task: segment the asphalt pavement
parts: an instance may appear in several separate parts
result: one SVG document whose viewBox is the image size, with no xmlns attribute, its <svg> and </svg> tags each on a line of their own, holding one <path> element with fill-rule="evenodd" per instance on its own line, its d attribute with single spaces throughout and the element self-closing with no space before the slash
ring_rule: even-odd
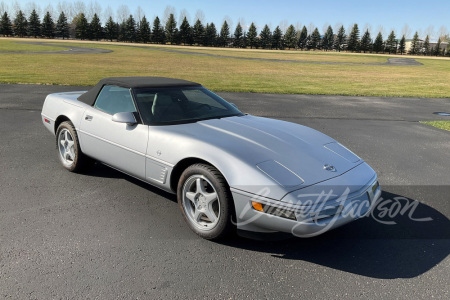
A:
<svg viewBox="0 0 450 300">
<path fill-rule="evenodd" d="M 450 120 L 450 117 L 438 116 L 434 112 L 450 112 L 450 99 L 434 99 L 223 93 L 217 93 L 237 105 L 243 112 L 298 123 L 318 129 L 341 142 L 365 160 L 377 171 L 383 191 L 384 209 L 378 206 L 372 215 L 315 238 L 305 239 L 295 238 L 279 241 L 255 241 L 238 237 L 221 243 L 203 240 L 190 231 L 182 217 L 174 196 L 99 164 L 86 173 L 74 174 L 66 171 L 59 165 L 54 138 L 41 124 L 40 111 L 45 97 L 48 93 L 88 89 L 84 87 L 29 85 L 0 85 L 0 298 L 23 299 L 88 299 L 136 298 L 145 299 L 316 299 L 329 298 L 357 299 L 364 297 L 383 299 L 449 298 L 450 266 L 450 132 L 419 124 L 420 120 Z M 402 210 L 395 213 L 395 202 Z"/>
</svg>

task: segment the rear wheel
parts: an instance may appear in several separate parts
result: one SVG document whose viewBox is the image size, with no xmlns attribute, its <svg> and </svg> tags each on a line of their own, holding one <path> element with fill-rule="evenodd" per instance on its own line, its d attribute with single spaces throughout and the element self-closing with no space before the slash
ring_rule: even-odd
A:
<svg viewBox="0 0 450 300">
<path fill-rule="evenodd" d="M 77 134 L 75 129 L 71 122 L 67 121 L 61 123 L 58 127 L 56 135 L 56 144 L 58 152 L 58 156 L 60 161 L 64 168 L 72 172 L 77 172 L 81 170 L 87 166 L 91 160 L 82 153 L 79 143 Z"/>
<path fill-rule="evenodd" d="M 178 185 L 177 193 L 178 203 L 185 219 L 191 229 L 200 236 L 206 239 L 215 240 L 220 239 L 234 232 L 234 226 L 232 220 L 234 213 L 234 207 L 228 185 L 222 174 L 214 167 L 204 164 L 194 164 L 186 169 L 181 176 Z"/>
</svg>

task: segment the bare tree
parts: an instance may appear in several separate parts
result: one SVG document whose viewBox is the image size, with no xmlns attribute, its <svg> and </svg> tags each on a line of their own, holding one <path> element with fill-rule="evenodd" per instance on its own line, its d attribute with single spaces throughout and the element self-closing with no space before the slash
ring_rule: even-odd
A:
<svg viewBox="0 0 450 300">
<path fill-rule="evenodd" d="M 24 10 L 25 15 L 28 16 L 30 15 L 33 10 L 35 10 L 38 15 L 41 15 L 41 9 L 39 5 L 38 5 L 34 2 L 28 2 L 25 9 Z"/>
<path fill-rule="evenodd" d="M 102 11 L 102 9 L 99 3 L 96 0 L 95 2 L 91 1 L 88 6 L 88 8 L 86 14 L 86 18 L 91 21 L 95 13 L 96 14 L 98 15 L 96 16 L 100 16 Z"/>
<path fill-rule="evenodd" d="M 0 15 L 3 15 L 5 11 L 6 13 L 8 10 L 8 8 L 5 2 L 3 1 L 1 1 L 0 4 Z"/>
<path fill-rule="evenodd" d="M 351 23 L 348 27 L 347 29 L 346 27 L 346 32 L 348 36 L 349 36 L 352 31 L 355 24 L 356 23 Z"/>
<path fill-rule="evenodd" d="M 439 28 L 438 33 L 438 38 L 441 38 L 441 41 L 447 34 L 448 36 L 448 32 L 447 28 L 443 25 Z"/>
<path fill-rule="evenodd" d="M 369 31 L 370 35 L 373 36 L 374 36 L 373 31 L 372 33 L 372 28 L 371 24 L 367 23 L 365 23 L 361 32 L 362 34 L 366 32 L 367 31 Z"/>
<path fill-rule="evenodd" d="M 281 30 L 283 33 L 284 34 L 289 26 L 289 23 L 287 19 L 285 19 L 281 21 L 279 25 Z"/>
<path fill-rule="evenodd" d="M 327 32 L 328 28 L 330 25 L 327 21 L 326 23 L 324 23 L 322 27 L 322 31 L 323 33 Z M 301 28 L 300 29 L 301 31 Z M 297 30 L 298 32 L 298 29 Z"/>
<path fill-rule="evenodd" d="M 127 5 L 121 5 L 117 10 L 117 19 L 118 23 L 122 23 L 126 21 L 130 15 L 131 14 L 129 9 Z"/>
<path fill-rule="evenodd" d="M 205 21 L 205 15 L 203 11 L 199 9 L 196 12 L 195 16 L 195 20 L 200 20 L 203 24 Z"/>
<path fill-rule="evenodd" d="M 383 34 L 382 35 L 382 36 L 386 36 L 386 32 L 383 26 L 384 25 L 378 25 L 376 32 L 379 33 Z"/>
<path fill-rule="evenodd" d="M 187 21 L 190 23 L 191 23 L 190 17 L 188 12 L 187 10 L 183 8 L 180 12 L 178 24 L 182 24 L 183 21 L 186 16 Z"/>
<path fill-rule="evenodd" d="M 296 22 L 295 27 L 295 28 L 297 32 L 297 33 L 302 30 L 302 23 L 300 22 Z"/>
<path fill-rule="evenodd" d="M 238 23 L 241 25 L 243 33 L 246 33 L 248 30 L 249 26 L 247 25 L 246 24 L 245 18 L 244 17 L 240 17 L 238 20 Z"/>
<path fill-rule="evenodd" d="M 436 31 L 435 33 L 434 27 L 435 26 L 431 25 L 430 26 L 429 25 L 425 31 L 425 35 L 427 35 L 433 39 L 437 39 L 436 36 Z"/>
<path fill-rule="evenodd" d="M 164 22 L 161 24 L 166 24 L 171 14 L 173 14 L 175 18 L 176 14 L 176 10 L 175 7 L 171 6 L 172 5 L 167 5 L 164 11 L 164 14 L 162 22 Z"/>
<path fill-rule="evenodd" d="M 114 14 L 112 8 L 109 6 L 107 6 L 105 10 L 103 12 L 103 19 L 105 22 L 103 23 L 106 23 L 110 16 L 111 17 L 114 19 Z"/>
<path fill-rule="evenodd" d="M 136 9 L 134 16 L 137 22 L 141 22 L 140 21 L 145 14 L 143 10 L 139 5 Z"/>
<path fill-rule="evenodd" d="M 223 18 L 222 23 L 222 25 L 224 21 L 226 21 L 230 29 L 230 32 L 232 28 L 234 28 L 232 19 L 227 15 Z"/>
<path fill-rule="evenodd" d="M 13 2 L 12 6 L 12 10 L 11 12 L 7 12 L 11 14 L 11 16 L 16 16 L 17 14 L 21 9 L 21 7 L 17 0 Z"/>
<path fill-rule="evenodd" d="M 74 17 L 82 13 L 86 15 L 86 6 L 84 2 L 80 1 L 75 1 L 73 5 L 74 9 Z"/>
<path fill-rule="evenodd" d="M 417 31 L 419 38 L 422 38 L 422 36 L 424 40 L 426 35 L 424 31 L 425 30 L 420 29 L 418 30 Z"/>
<path fill-rule="evenodd" d="M 45 8 L 44 10 L 46 14 L 46 11 L 47 13 L 48 11 L 53 20 L 56 20 L 58 17 L 59 16 L 53 7 L 51 3 L 49 3 Z"/>
<path fill-rule="evenodd" d="M 403 27 L 401 33 L 403 37 L 404 35 L 406 39 L 407 39 L 411 38 L 412 30 L 409 26 L 410 25 L 406 24 Z"/>
<path fill-rule="evenodd" d="M 333 29 L 335 33 L 339 32 L 339 30 L 343 25 L 342 23 L 338 22 L 337 22 L 334 27 Z"/>
<path fill-rule="evenodd" d="M 316 27 L 311 21 L 307 28 L 308 34 L 308 35 L 312 34 L 313 30 L 314 31 Z"/>
<path fill-rule="evenodd" d="M 73 20 L 73 19 L 75 15 L 74 8 L 72 2 L 68 2 L 64 1 L 62 2 L 58 2 L 57 6 L 56 7 L 56 12 L 59 18 L 60 13 L 63 12 L 64 12 L 65 16 L 66 16 L 67 20 Z"/>
</svg>

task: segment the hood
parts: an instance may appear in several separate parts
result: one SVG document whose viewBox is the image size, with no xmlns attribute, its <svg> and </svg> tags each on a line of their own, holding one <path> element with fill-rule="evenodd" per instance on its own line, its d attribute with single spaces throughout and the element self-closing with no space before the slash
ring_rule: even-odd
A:
<svg viewBox="0 0 450 300">
<path fill-rule="evenodd" d="M 246 116 L 207 120 L 189 124 L 169 126 L 172 133 L 187 135 L 220 149 L 235 157 L 263 173 L 271 179 L 288 190 L 292 190 L 299 187 L 314 184 L 341 175 L 362 162 L 358 157 L 331 138 L 313 129 L 300 125 L 283 121 L 247 115 Z"/>
</svg>

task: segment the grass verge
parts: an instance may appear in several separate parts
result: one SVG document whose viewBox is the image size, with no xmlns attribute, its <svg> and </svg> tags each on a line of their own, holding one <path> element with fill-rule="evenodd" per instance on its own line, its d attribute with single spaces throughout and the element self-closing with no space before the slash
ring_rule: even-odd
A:
<svg viewBox="0 0 450 300">
<path fill-rule="evenodd" d="M 35 40 L 31 39 L 5 40 L 2 39 L 0 42 L 0 51 L 10 51 L 14 52 L 33 51 L 60 51 L 65 50 L 64 48 L 44 45 L 36 45 L 21 43 L 19 42 L 32 42 Z"/>
<path fill-rule="evenodd" d="M 441 129 L 450 131 L 450 121 L 421 121 L 420 123 L 428 125 Z"/>
</svg>

